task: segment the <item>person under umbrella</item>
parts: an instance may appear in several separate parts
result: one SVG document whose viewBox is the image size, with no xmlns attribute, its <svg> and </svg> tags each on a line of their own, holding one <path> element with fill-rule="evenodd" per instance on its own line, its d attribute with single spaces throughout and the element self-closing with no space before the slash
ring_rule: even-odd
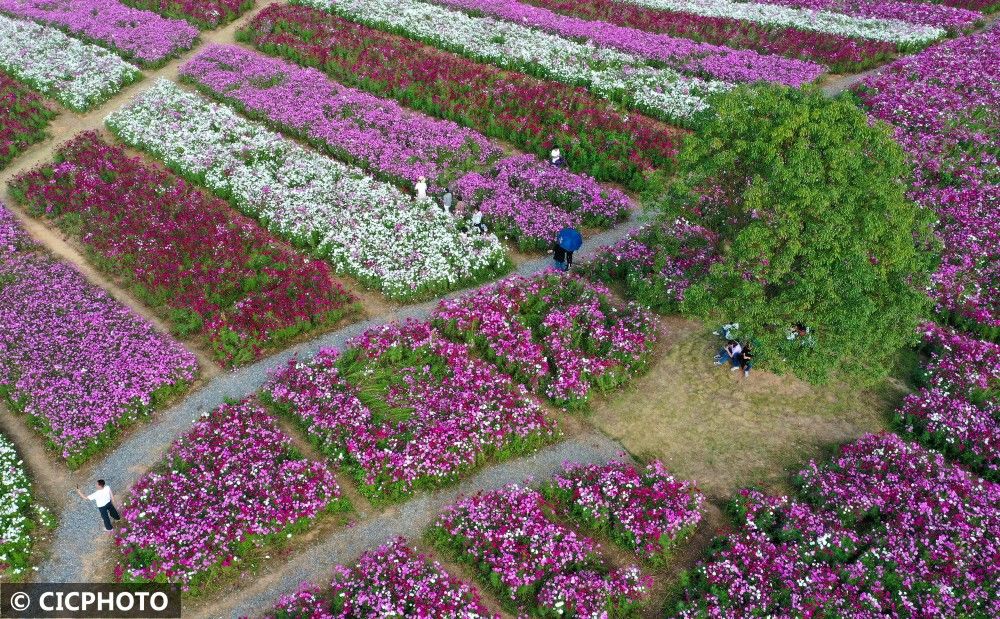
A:
<svg viewBox="0 0 1000 619">
<path fill-rule="evenodd" d="M 553 258 L 556 269 L 568 272 L 573 262 L 573 255 L 582 245 L 582 236 L 579 231 L 574 228 L 564 228 L 559 233 L 553 247 Z"/>
</svg>

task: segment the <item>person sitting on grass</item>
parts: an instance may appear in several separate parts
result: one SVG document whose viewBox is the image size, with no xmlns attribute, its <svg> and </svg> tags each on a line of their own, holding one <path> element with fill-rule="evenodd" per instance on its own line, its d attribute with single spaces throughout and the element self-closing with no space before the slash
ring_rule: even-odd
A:
<svg viewBox="0 0 1000 619">
<path fill-rule="evenodd" d="M 733 364 L 734 368 L 738 368 L 740 363 L 739 359 L 742 352 L 742 346 L 738 341 L 732 340 L 728 340 L 726 344 L 715 357 L 715 365 L 723 365 L 728 362 Z"/>
<path fill-rule="evenodd" d="M 753 366 L 753 352 L 750 345 L 748 344 L 743 349 L 741 355 L 741 366 L 743 370 L 743 374 L 745 378 L 749 376 L 750 371 Z"/>
</svg>

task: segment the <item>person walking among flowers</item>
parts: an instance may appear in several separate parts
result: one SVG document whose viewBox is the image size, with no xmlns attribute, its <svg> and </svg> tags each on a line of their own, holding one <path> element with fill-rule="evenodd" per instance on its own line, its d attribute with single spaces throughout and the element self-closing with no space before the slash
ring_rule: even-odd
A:
<svg viewBox="0 0 1000 619">
<path fill-rule="evenodd" d="M 96 483 L 96 491 L 88 495 L 84 495 L 79 486 L 75 487 L 77 492 L 81 498 L 92 501 L 96 504 L 104 524 L 105 530 L 109 533 L 113 531 L 112 520 L 120 520 L 121 518 L 117 510 L 113 504 L 113 494 L 110 488 L 103 479 L 98 479 Z"/>
</svg>

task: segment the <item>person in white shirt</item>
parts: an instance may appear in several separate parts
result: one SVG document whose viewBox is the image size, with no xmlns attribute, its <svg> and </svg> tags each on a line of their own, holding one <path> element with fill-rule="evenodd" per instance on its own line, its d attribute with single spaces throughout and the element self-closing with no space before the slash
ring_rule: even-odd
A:
<svg viewBox="0 0 1000 619">
<path fill-rule="evenodd" d="M 428 187 L 426 179 L 424 176 L 420 176 L 416 184 L 415 183 L 416 199 L 419 200 L 423 200 L 427 198 L 427 189 Z"/>
<path fill-rule="evenodd" d="M 111 519 L 120 520 L 121 518 L 113 503 L 113 494 L 110 488 L 103 479 L 98 479 L 96 485 L 98 490 L 88 495 L 84 495 L 78 485 L 76 490 L 80 497 L 86 500 L 94 501 L 102 517 L 105 529 L 109 534 L 113 529 Z"/>
<path fill-rule="evenodd" d="M 480 234 L 484 234 L 487 232 L 487 228 L 483 220 L 483 215 L 480 209 L 479 205 L 474 205 L 470 220 L 470 227 L 477 230 Z"/>
<path fill-rule="evenodd" d="M 442 206 L 445 213 L 452 216 L 452 211 L 454 200 L 454 195 L 450 188 L 446 187 L 444 192 L 442 196 Z"/>
</svg>

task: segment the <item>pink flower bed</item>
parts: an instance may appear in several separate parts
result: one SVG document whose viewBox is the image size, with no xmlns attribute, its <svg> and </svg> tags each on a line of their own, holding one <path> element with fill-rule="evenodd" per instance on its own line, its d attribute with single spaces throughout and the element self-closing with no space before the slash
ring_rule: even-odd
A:
<svg viewBox="0 0 1000 619">
<path fill-rule="evenodd" d="M 523 389 L 493 367 L 473 357 L 467 345 L 450 342 L 426 323 L 412 321 L 376 327 L 351 341 L 343 355 L 334 350 L 324 350 L 308 363 L 293 360 L 276 374 L 265 389 L 266 399 L 282 412 L 293 416 L 306 430 L 311 440 L 336 463 L 347 468 L 358 480 L 362 493 L 379 502 L 407 497 L 415 490 L 444 484 L 490 459 L 501 459 L 532 451 L 556 437 L 555 425 L 546 419 L 539 405 Z"/>
<path fill-rule="evenodd" d="M 480 493 L 461 500 L 446 510 L 433 525 L 431 535 L 438 546 L 456 553 L 460 560 L 473 565 L 482 577 L 506 602 L 525 610 L 535 609 L 541 615 L 550 614 L 582 617 L 623 616 L 635 611 L 646 599 L 651 582 L 634 566 L 610 570 L 597 552 L 597 545 L 547 517 L 544 499 L 537 491 L 513 485 L 500 490 Z"/>
<path fill-rule="evenodd" d="M 607 289 L 578 276 L 549 272 L 530 278 L 513 276 L 454 300 L 443 300 L 433 314 L 433 321 L 451 338 L 473 342 L 479 351 L 534 391 L 545 395 L 560 405 L 573 408 L 585 407 L 592 389 L 609 390 L 626 382 L 645 368 L 656 338 L 656 320 L 651 313 L 633 304 L 621 306 L 613 302 Z"/>
<path fill-rule="evenodd" d="M 27 237 L 7 210 L 0 204 L 0 395 L 16 411 L 24 412 L 49 443 L 72 468 L 109 443 L 122 428 L 186 388 L 197 372 L 196 357 L 171 338 L 156 331 L 151 324 L 100 289 L 92 285 L 77 270 L 42 253 Z"/>
<path fill-rule="evenodd" d="M 127 59 L 134 60 L 145 66 L 158 66 L 193 46 L 198 34 L 197 29 L 183 21 L 164 18 L 154 13 L 129 7 L 115 0 L 0 0 L 0 12 L 54 26 L 116 51 Z"/>
<path fill-rule="evenodd" d="M 210 46 L 181 68 L 181 76 L 211 95 L 236 105 L 248 114 L 301 137 L 336 156 L 412 189 L 420 177 L 427 178 L 430 194 L 437 194 L 450 184 L 465 201 L 466 210 L 476 203 L 498 233 L 515 238 L 525 249 L 547 248 L 562 227 L 583 225 L 605 227 L 623 219 L 632 205 L 625 193 L 600 186 L 594 179 L 550 166 L 530 154 L 500 159 L 504 152 L 483 135 L 446 120 L 439 120 L 407 110 L 395 102 L 334 83 L 316 69 L 306 68 L 235 46 Z"/>
<path fill-rule="evenodd" d="M 324 511 L 343 510 L 349 507 L 331 473 L 323 464 L 297 458 L 288 436 L 281 431 L 275 418 L 251 400 L 235 405 L 225 405 L 203 415 L 188 433 L 172 445 L 164 461 L 156 469 L 140 478 L 130 491 L 130 498 L 122 510 L 122 524 L 115 531 L 115 543 L 122 555 L 116 573 L 127 582 L 145 582 L 159 579 L 183 583 L 185 588 L 199 584 L 236 562 L 241 555 L 278 537 L 305 529 L 311 520 Z"/>
<path fill-rule="evenodd" d="M 470 585 L 451 576 L 437 563 L 418 553 L 401 537 L 375 550 L 362 554 L 357 564 L 350 568 L 337 566 L 329 589 L 306 584 L 295 593 L 281 598 L 270 616 L 276 619 L 291 618 L 331 619 L 338 618 L 376 619 L 389 616 L 452 619 L 498 618 L 481 603 L 478 591 Z"/>
<path fill-rule="evenodd" d="M 45 166 L 11 180 L 11 192 L 36 214 L 51 217 L 72 229 L 72 233 L 101 258 L 101 265 L 113 273 L 127 274 L 136 294 L 151 307 L 170 307 L 170 320 L 179 335 L 206 334 L 218 359 L 228 365 L 247 364 L 305 332 L 333 324 L 353 310 L 355 299 L 333 280 L 329 265 L 289 250 L 251 219 L 234 212 L 226 202 L 207 195 L 167 171 L 128 156 L 122 148 L 107 144 L 94 132 L 83 133 L 58 151 L 59 164 Z"/>
<path fill-rule="evenodd" d="M 586 275 L 605 284 L 616 284 L 623 287 L 628 298 L 659 313 L 678 312 L 686 290 L 706 275 L 712 264 L 720 259 L 717 253 L 718 235 L 703 227 L 680 220 L 669 223 L 657 223 L 634 231 L 613 245 L 602 247 L 585 267 Z"/>
<path fill-rule="evenodd" d="M 690 482 L 676 480 L 658 460 L 641 469 L 627 460 L 618 460 L 602 465 L 583 465 L 567 464 L 565 472 L 555 476 L 552 482 L 542 490 L 546 496 L 566 509 L 570 517 L 596 530 L 604 532 L 621 545 L 645 559 L 660 563 L 689 535 L 694 531 L 700 521 L 704 495 Z"/>
<path fill-rule="evenodd" d="M 255 0 L 122 0 L 124 4 L 137 8 L 153 11 L 167 17 L 183 19 L 202 29 L 213 29 L 231 21 L 252 7 Z"/>
<path fill-rule="evenodd" d="M 976 11 L 949 6 L 945 3 L 940 3 L 900 0 L 753 0 L 758 3 L 840 13 L 856 17 L 899 20 L 910 23 L 954 30 L 968 29 L 984 18 L 982 14 Z"/>
</svg>

